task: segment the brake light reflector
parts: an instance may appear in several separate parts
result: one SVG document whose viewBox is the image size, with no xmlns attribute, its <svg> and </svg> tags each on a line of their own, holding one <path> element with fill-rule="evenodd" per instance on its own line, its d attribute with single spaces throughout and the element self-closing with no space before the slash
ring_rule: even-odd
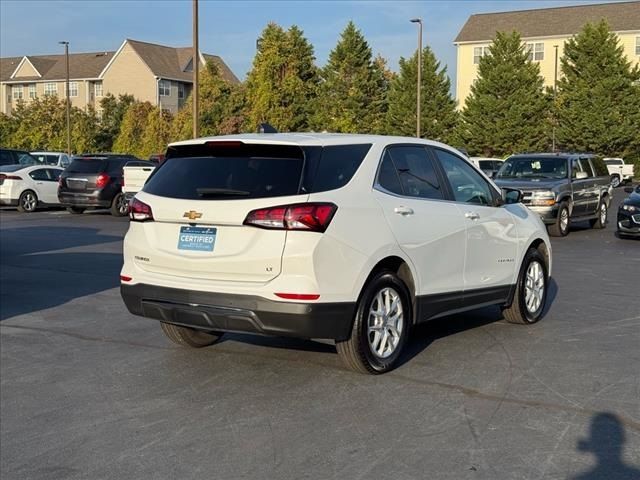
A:
<svg viewBox="0 0 640 480">
<path fill-rule="evenodd" d="M 132 277 L 127 276 L 123 275 L 120 275 L 120 280 L 124 282 L 128 282 L 132 280 Z"/>
<path fill-rule="evenodd" d="M 22 180 L 22 178 L 20 176 L 14 175 L 0 174 L 0 181 L 9 180 Z"/>
<path fill-rule="evenodd" d="M 129 216 L 131 221 L 136 221 L 140 222 L 149 221 L 153 221 L 153 215 L 152 210 L 150 206 L 140 201 L 134 197 L 131 201 L 129 205 Z"/>
<path fill-rule="evenodd" d="M 254 210 L 249 213 L 243 223 L 246 225 L 269 229 L 312 231 L 321 233 L 325 231 L 329 225 L 337 209 L 337 205 L 330 203 L 304 203 L 302 204 L 296 204 L 272 207 Z"/>
<path fill-rule="evenodd" d="M 110 176 L 106 173 L 102 173 L 97 177 L 96 182 L 96 187 L 98 188 L 102 188 L 108 184 L 110 180 Z"/>
<path fill-rule="evenodd" d="M 316 300 L 320 298 L 320 294 L 304 294 L 284 293 L 275 293 L 276 296 L 284 299 L 297 300 Z"/>
</svg>

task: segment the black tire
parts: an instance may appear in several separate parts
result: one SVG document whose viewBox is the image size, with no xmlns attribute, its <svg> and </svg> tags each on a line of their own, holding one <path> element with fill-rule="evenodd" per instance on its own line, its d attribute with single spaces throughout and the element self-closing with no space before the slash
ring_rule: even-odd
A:
<svg viewBox="0 0 640 480">
<path fill-rule="evenodd" d="M 30 213 L 34 212 L 37 208 L 38 203 L 38 199 L 36 193 L 31 190 L 25 190 L 20 196 L 18 202 L 17 210 L 22 213 Z"/>
<path fill-rule="evenodd" d="M 605 199 L 599 204 L 597 212 L 598 218 L 589 220 L 591 228 L 598 229 L 603 229 L 606 227 L 607 219 L 608 207 L 607 203 Z"/>
<path fill-rule="evenodd" d="M 561 202 L 559 206 L 556 220 L 554 224 L 548 226 L 548 231 L 550 236 L 559 237 L 563 237 L 569 234 L 570 218 L 569 207 L 567 202 Z M 564 215 L 566 215 L 566 223 L 564 220 Z"/>
<path fill-rule="evenodd" d="M 85 210 L 85 208 L 81 207 L 77 207 L 71 206 L 73 207 L 67 207 L 67 211 L 72 214 L 82 214 Z"/>
<path fill-rule="evenodd" d="M 220 334 L 206 332 L 162 322 L 161 323 L 161 327 L 166 336 L 175 343 L 182 346 L 194 348 L 200 348 L 208 346 L 216 342 L 221 336 Z"/>
<path fill-rule="evenodd" d="M 616 188 L 623 184 L 619 175 L 612 175 L 611 178 L 611 184 L 613 188 Z"/>
<path fill-rule="evenodd" d="M 399 279 L 395 272 L 385 270 L 377 273 L 368 283 L 360 296 L 351 332 L 350 338 L 344 341 L 336 342 L 336 346 L 338 353 L 346 367 L 356 372 L 368 374 L 381 374 L 389 371 L 396 367 L 407 339 L 412 320 L 412 305 L 409 292 L 403 281 Z M 375 304 L 379 308 L 378 294 L 382 295 L 385 290 L 397 296 L 402 308 L 401 317 L 402 321 L 393 327 L 398 335 L 392 335 L 390 330 L 382 327 L 379 334 L 369 331 L 369 323 L 372 316 L 371 310 Z M 378 345 L 382 346 L 388 337 L 393 344 L 393 338 L 397 339 L 396 346 L 385 359 L 373 351 L 372 343 L 379 337 Z M 388 313 L 400 312 L 397 306 L 393 309 Z M 380 319 L 381 324 L 386 320 Z"/>
<path fill-rule="evenodd" d="M 120 217 L 124 216 L 128 214 L 128 203 L 124 194 L 119 192 L 114 198 L 111 205 L 110 210 L 111 215 L 116 217 Z"/>
<path fill-rule="evenodd" d="M 510 306 L 503 309 L 503 315 L 505 320 L 510 323 L 519 324 L 533 324 L 540 320 L 543 314 L 547 296 L 549 279 L 547 267 L 544 256 L 536 248 L 530 248 L 525 255 L 520 271 L 512 304 Z M 539 305 L 532 311 L 528 308 L 526 300 L 526 295 L 527 275 L 530 267 L 534 262 L 538 264 L 542 271 L 543 284 L 542 297 L 539 301 Z"/>
</svg>

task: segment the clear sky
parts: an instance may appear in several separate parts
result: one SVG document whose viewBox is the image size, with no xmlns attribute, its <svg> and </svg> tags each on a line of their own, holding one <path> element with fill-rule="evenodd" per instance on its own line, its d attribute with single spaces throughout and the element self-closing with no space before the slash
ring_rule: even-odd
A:
<svg viewBox="0 0 640 480">
<path fill-rule="evenodd" d="M 295 24 L 300 27 L 314 46 L 318 64 L 323 65 L 348 21 L 352 19 L 363 32 L 375 54 L 380 53 L 387 59 L 392 70 L 397 70 L 399 57 L 410 56 L 416 48 L 418 27 L 408 22 L 410 18 L 421 17 L 424 22 L 424 42 L 432 47 L 437 57 L 446 65 L 455 86 L 455 47 L 452 42 L 469 16 L 476 13 L 517 10 L 604 2 L 608 0 L 508 0 L 357 1 L 242 1 L 200 0 L 200 43 L 202 52 L 220 55 L 239 78 L 244 79 L 252 64 L 256 40 L 267 23 L 273 21 L 285 27 Z M 125 38 L 176 46 L 191 46 L 192 0 L 0 0 L 0 57 L 61 53 L 60 39 L 70 41 L 70 51 L 87 52 L 117 49 Z"/>
</svg>

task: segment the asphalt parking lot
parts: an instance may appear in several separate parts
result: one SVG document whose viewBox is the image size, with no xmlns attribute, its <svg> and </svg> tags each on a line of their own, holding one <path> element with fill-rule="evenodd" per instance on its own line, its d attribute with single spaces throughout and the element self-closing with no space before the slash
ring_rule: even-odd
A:
<svg viewBox="0 0 640 480">
<path fill-rule="evenodd" d="M 389 375 L 369 377 L 343 370 L 333 346 L 298 340 L 227 335 L 221 343 L 207 349 L 189 350 L 168 343 L 157 322 L 129 315 L 118 292 L 122 240 L 128 222 L 102 213 L 68 214 L 63 211 L 46 211 L 24 216 L 9 210 L 0 211 L 1 272 L 0 281 L 0 475 L 1 479 L 361 479 L 640 479 L 640 241 L 619 239 L 614 235 L 615 209 L 625 194 L 618 188 L 607 230 L 592 230 L 577 224 L 566 239 L 553 239 L 554 267 L 549 309 L 543 321 L 531 327 L 506 324 L 497 309 L 489 308 L 442 319 L 415 330 L 403 365 Z"/>
</svg>

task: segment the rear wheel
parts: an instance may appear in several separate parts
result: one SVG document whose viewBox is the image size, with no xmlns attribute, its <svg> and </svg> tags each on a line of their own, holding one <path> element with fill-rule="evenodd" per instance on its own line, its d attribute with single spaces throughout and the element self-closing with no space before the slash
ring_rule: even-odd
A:
<svg viewBox="0 0 640 480">
<path fill-rule="evenodd" d="M 548 231 L 551 236 L 560 237 L 566 236 L 569 232 L 570 217 L 568 204 L 566 202 L 562 202 L 559 207 L 557 217 L 555 223 L 548 227 Z"/>
<path fill-rule="evenodd" d="M 219 339 L 221 335 L 201 331 L 189 328 L 161 322 L 161 327 L 166 336 L 175 343 L 185 347 L 199 348 L 211 345 Z"/>
<path fill-rule="evenodd" d="M 503 315 L 506 320 L 511 323 L 524 324 L 531 324 L 539 321 L 543 313 L 547 295 L 548 286 L 547 269 L 544 257 L 537 249 L 531 248 L 527 252 L 524 258 L 516 287 L 516 291 L 511 305 L 503 310 Z"/>
<path fill-rule="evenodd" d="M 114 216 L 120 217 L 127 215 L 128 211 L 128 203 L 124 194 L 119 192 L 114 198 L 111 205 L 110 209 L 110 213 Z"/>
<path fill-rule="evenodd" d="M 361 296 L 353 324 L 351 335 L 349 339 L 336 343 L 337 350 L 344 364 L 350 369 L 361 373 L 380 374 L 392 370 L 397 364 L 407 338 L 412 316 L 410 296 L 406 286 L 393 271 L 381 271 L 366 286 Z"/>
<path fill-rule="evenodd" d="M 26 213 L 31 213 L 35 211 L 37 207 L 38 203 L 38 199 L 36 193 L 30 190 L 27 190 L 20 195 L 17 208 L 19 212 Z"/>
<path fill-rule="evenodd" d="M 73 207 L 67 207 L 67 211 L 70 213 L 75 214 L 82 214 L 85 210 L 86 209 L 81 207 L 77 207 L 71 206 Z"/>
<path fill-rule="evenodd" d="M 603 200 L 600 205 L 597 213 L 598 217 L 589 221 L 592 228 L 601 229 L 606 228 L 607 216 L 607 204 L 605 200 Z"/>
</svg>

